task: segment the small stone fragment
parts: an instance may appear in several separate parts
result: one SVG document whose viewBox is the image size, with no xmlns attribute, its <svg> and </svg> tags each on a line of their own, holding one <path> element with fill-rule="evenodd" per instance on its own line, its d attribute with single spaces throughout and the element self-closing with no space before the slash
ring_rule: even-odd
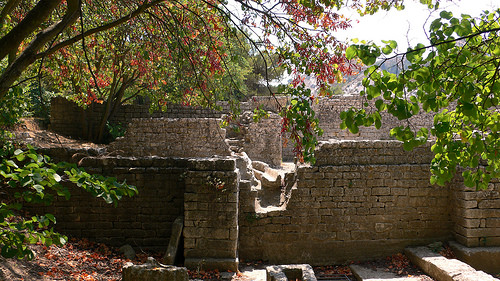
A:
<svg viewBox="0 0 500 281">
<path fill-rule="evenodd" d="M 134 259 L 136 254 L 134 249 L 133 249 L 131 245 L 127 244 L 119 248 L 120 252 L 122 252 L 126 258 L 131 260 Z"/>
</svg>

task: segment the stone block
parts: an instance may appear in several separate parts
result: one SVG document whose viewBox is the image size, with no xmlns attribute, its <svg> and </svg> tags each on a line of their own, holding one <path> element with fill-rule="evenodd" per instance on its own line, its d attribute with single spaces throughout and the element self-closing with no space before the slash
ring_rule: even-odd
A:
<svg viewBox="0 0 500 281">
<path fill-rule="evenodd" d="M 407 188 L 393 188 L 389 189 L 391 190 L 391 195 L 400 196 L 407 196 L 409 192 L 409 189 Z"/>
<path fill-rule="evenodd" d="M 462 214 L 464 218 L 500 218 L 500 209 L 465 209 Z"/>
<path fill-rule="evenodd" d="M 500 209 L 500 199 L 496 199 L 498 200 L 481 200 L 478 204 L 478 208 L 483 209 Z"/>
<path fill-rule="evenodd" d="M 389 195 L 391 194 L 391 190 L 392 190 L 396 189 L 394 188 L 381 187 L 371 188 L 371 194 L 374 195 Z"/>
<path fill-rule="evenodd" d="M 311 266 L 306 264 L 300 264 L 296 265 L 290 265 L 270 266 L 266 267 L 266 281 L 283 281 L 294 280 L 313 281 L 317 280 L 314 274 L 314 272 Z"/>
<path fill-rule="evenodd" d="M 163 262 L 168 265 L 173 265 L 175 261 L 175 259 L 179 251 L 180 241 L 183 229 L 184 218 L 185 217 L 181 216 L 177 218 L 176 218 L 172 225 L 172 230 L 170 239 L 167 250 L 163 258 Z"/>
<path fill-rule="evenodd" d="M 455 202 L 457 206 L 461 208 L 470 209 L 477 208 L 478 206 L 478 202 L 475 200 L 463 200 L 457 199 Z"/>
</svg>

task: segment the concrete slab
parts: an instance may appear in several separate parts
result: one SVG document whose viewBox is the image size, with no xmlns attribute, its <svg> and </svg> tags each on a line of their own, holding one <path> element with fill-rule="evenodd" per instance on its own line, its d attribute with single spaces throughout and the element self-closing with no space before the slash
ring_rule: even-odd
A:
<svg viewBox="0 0 500 281">
<path fill-rule="evenodd" d="M 358 281 L 421 281 L 422 279 L 418 277 L 409 276 L 405 277 L 406 276 L 399 276 L 394 273 L 386 271 L 382 268 L 375 269 L 364 267 L 360 265 L 350 265 L 351 271 Z"/>
<path fill-rule="evenodd" d="M 477 270 L 481 270 L 491 274 L 495 274 L 500 273 L 500 247 L 478 247 L 470 248 L 453 241 L 448 243 L 458 259 L 472 266 Z"/>
<path fill-rule="evenodd" d="M 422 270 L 435 279 L 439 281 L 500 281 L 492 276 L 481 271 L 477 271 L 469 265 L 456 259 L 448 259 L 436 253 L 432 252 L 429 248 L 424 246 L 424 247 L 409 248 L 405 249 L 405 253 L 407 256 L 415 265 L 419 266 Z"/>
</svg>

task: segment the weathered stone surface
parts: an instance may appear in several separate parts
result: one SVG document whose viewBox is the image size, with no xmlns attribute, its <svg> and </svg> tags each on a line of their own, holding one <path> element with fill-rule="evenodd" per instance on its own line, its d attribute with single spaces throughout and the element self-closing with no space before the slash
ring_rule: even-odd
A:
<svg viewBox="0 0 500 281">
<path fill-rule="evenodd" d="M 481 270 L 491 274 L 497 274 L 500 270 L 500 247 L 478 247 L 472 248 L 466 247 L 453 241 L 449 243 L 458 259 L 472 266 L 477 270 Z"/>
<path fill-rule="evenodd" d="M 477 271 L 469 265 L 458 260 L 454 259 L 448 259 L 440 255 L 433 252 L 428 247 L 419 247 L 415 248 L 406 248 L 405 252 L 408 257 L 413 263 L 421 268 L 425 272 L 432 277 L 440 281 L 498 281 L 498 279 L 481 271 Z"/>
<path fill-rule="evenodd" d="M 150 257 L 146 263 L 142 265 L 135 265 L 131 263 L 125 264 L 122 269 L 122 281 L 163 281 L 167 280 L 172 281 L 188 281 L 189 279 L 187 269 L 184 267 L 178 267 L 166 265 L 162 265 Z"/>
<path fill-rule="evenodd" d="M 266 281 L 284 281 L 293 280 L 312 281 L 316 281 L 317 279 L 311 266 L 307 264 L 296 264 L 292 265 L 282 265 L 266 266 Z"/>
<path fill-rule="evenodd" d="M 119 151 L 120 155 L 129 156 L 145 156 L 150 155 L 174 157 L 210 157 L 214 155 L 225 156 L 230 155 L 230 151 L 228 146 L 225 142 L 225 129 L 220 128 L 220 120 L 207 118 L 177 118 L 137 119 L 133 118 L 127 129 L 125 136 L 114 141 L 108 148 L 109 151 Z"/>
<path fill-rule="evenodd" d="M 180 216 L 174 220 L 172 227 L 172 232 L 169 243 L 166 253 L 163 258 L 163 263 L 167 265 L 173 265 L 175 261 L 177 255 L 179 251 L 179 246 L 181 247 L 184 245 L 180 245 L 180 241 L 184 224 L 184 216 Z"/>
<path fill-rule="evenodd" d="M 302 166 L 298 168 L 296 186 L 290 186 L 290 191 L 280 203 L 289 200 L 286 205 L 272 206 L 261 213 L 255 210 L 263 190 L 255 185 L 250 174 L 243 182 L 236 171 L 250 168 L 247 162 L 227 158 L 207 159 L 192 158 L 188 159 L 157 157 L 86 157 L 80 162 L 92 170 L 114 176 L 138 187 L 140 193 L 134 198 L 124 198 L 116 209 L 90 197 L 76 188 L 70 201 L 56 200 L 54 207 L 41 212 L 53 213 L 59 219 L 56 227 L 66 233 L 120 246 L 126 243 L 164 251 L 168 244 L 173 220 L 180 215 L 185 215 L 185 254 L 188 259 L 229 259 L 233 261 L 238 257 L 245 259 L 264 259 L 276 263 L 294 263 L 329 264 L 348 260 L 392 254 L 410 245 L 424 245 L 432 242 L 450 240 L 454 234 L 459 243 L 473 246 L 500 245 L 500 215 L 495 207 L 499 199 L 499 182 L 492 182 L 488 190 L 478 192 L 464 187 L 460 176 L 446 187 L 431 186 L 429 182 L 429 166 L 422 161 L 433 154 L 426 148 L 409 155 L 398 147 L 401 143 L 380 141 L 372 142 L 357 141 L 329 143 L 322 146 L 324 159 L 316 166 Z M 218 178 L 225 183 L 220 192 L 206 178 Z M 406 158 L 414 162 L 404 164 Z"/>
<path fill-rule="evenodd" d="M 350 269 L 357 280 L 366 281 L 421 281 L 420 277 L 408 276 L 410 277 L 403 277 L 399 276 L 394 273 L 385 271 L 384 268 L 378 268 L 376 269 L 368 268 L 358 265 L 349 265 Z"/>
<path fill-rule="evenodd" d="M 229 258 L 225 259 L 221 258 L 186 258 L 184 265 L 188 268 L 192 270 L 214 270 L 216 269 L 220 271 L 230 271 L 235 272 L 238 270 L 239 262 L 238 258 Z"/>
</svg>

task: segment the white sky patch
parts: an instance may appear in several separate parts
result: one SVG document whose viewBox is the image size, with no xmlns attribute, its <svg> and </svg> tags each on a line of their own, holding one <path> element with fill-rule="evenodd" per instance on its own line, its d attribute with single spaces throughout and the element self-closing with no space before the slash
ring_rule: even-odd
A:
<svg viewBox="0 0 500 281">
<path fill-rule="evenodd" d="M 445 10 L 453 12 L 454 16 L 459 16 L 462 14 L 467 14 L 473 17 L 478 17 L 482 11 L 487 10 L 491 11 L 500 8 L 500 0 L 465 0 L 450 2 L 442 2 L 438 11 L 430 11 L 426 5 L 422 5 L 415 0 L 407 0 L 405 3 L 405 9 L 401 11 L 393 9 L 389 11 L 380 11 L 373 15 L 369 15 L 362 17 L 358 15 L 355 11 L 343 11 L 346 15 L 352 19 L 352 27 L 347 30 L 337 32 L 336 36 L 341 40 L 349 44 L 351 39 L 357 38 L 361 40 L 372 41 L 380 45 L 382 40 L 397 40 L 399 51 L 404 51 L 408 47 L 408 43 L 413 46 L 419 43 L 429 43 L 425 35 L 432 21 L 439 16 L 440 11 Z"/>
</svg>

